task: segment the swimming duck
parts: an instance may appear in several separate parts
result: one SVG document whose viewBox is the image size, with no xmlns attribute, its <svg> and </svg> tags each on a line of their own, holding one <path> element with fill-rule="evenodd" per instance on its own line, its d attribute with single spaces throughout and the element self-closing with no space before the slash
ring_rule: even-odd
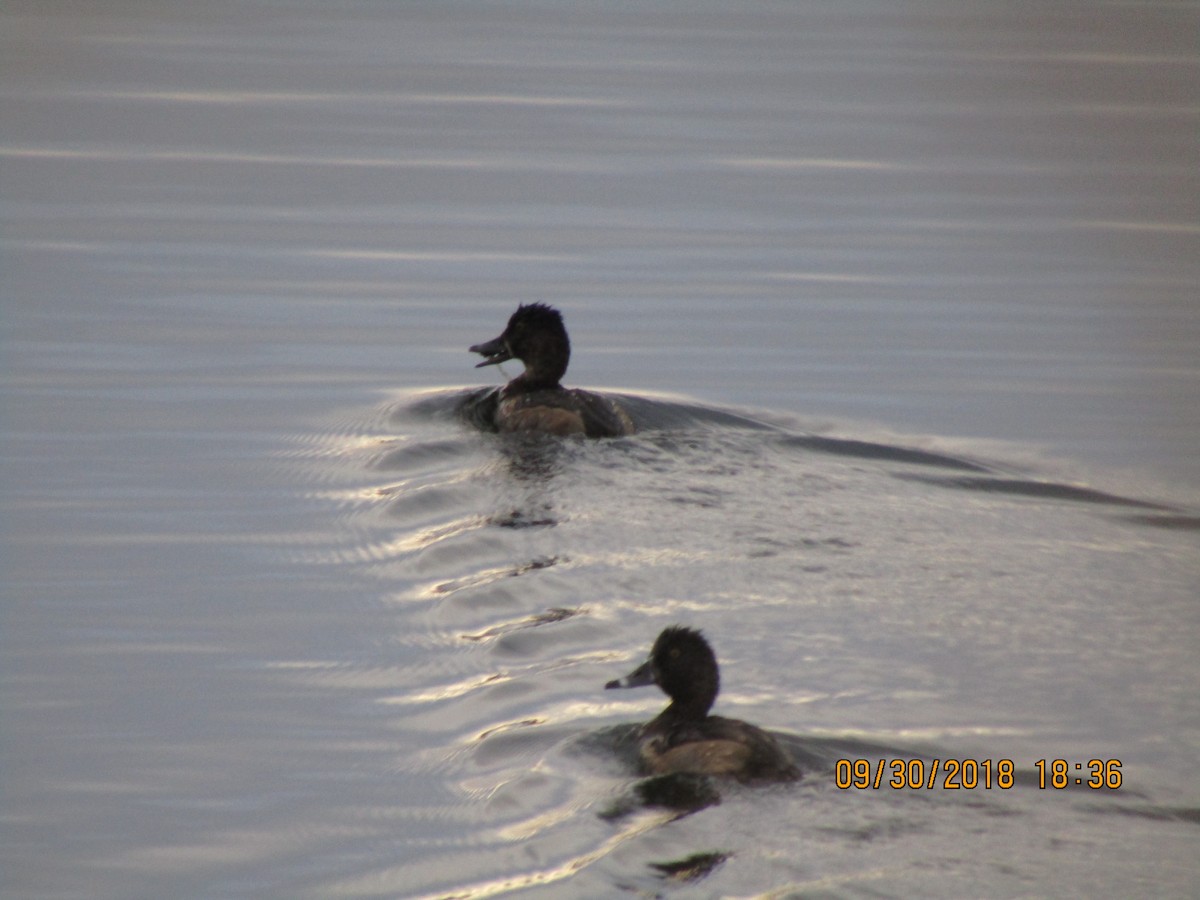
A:
<svg viewBox="0 0 1200 900">
<path fill-rule="evenodd" d="M 492 423 L 499 432 L 539 432 L 557 435 L 581 434 L 590 437 L 608 437 L 632 434 L 636 427 L 623 409 L 603 396 L 588 391 L 562 388 L 560 380 L 566 371 L 570 356 L 570 342 L 559 311 L 545 304 L 534 303 L 518 306 L 501 335 L 487 342 L 471 346 L 468 350 L 486 357 L 475 368 L 498 364 L 514 358 L 524 363 L 525 370 L 500 390 Z"/>
<path fill-rule="evenodd" d="M 731 775 L 744 782 L 791 781 L 800 778 L 801 772 L 776 739 L 762 729 L 742 721 L 707 714 L 719 691 L 719 673 L 714 651 L 699 631 L 672 625 L 657 637 L 647 661 L 628 675 L 605 684 L 606 689 L 658 685 L 672 701 L 654 720 L 642 726 L 638 737 L 639 751 L 643 764 L 651 774 Z"/>
</svg>

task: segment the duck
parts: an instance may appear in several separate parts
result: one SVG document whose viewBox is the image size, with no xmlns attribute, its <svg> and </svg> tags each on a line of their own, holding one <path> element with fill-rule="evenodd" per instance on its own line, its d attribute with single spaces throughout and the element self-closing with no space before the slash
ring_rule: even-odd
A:
<svg viewBox="0 0 1200 900">
<path fill-rule="evenodd" d="M 503 333 L 492 340 L 470 346 L 469 351 L 486 357 L 475 368 L 494 365 L 516 358 L 524 364 L 524 371 L 501 388 L 496 398 L 495 410 L 486 423 L 499 432 L 531 432 L 563 436 L 580 435 L 592 438 L 632 435 L 636 429 L 629 415 L 614 401 L 590 391 L 564 388 L 560 383 L 570 360 L 570 342 L 560 311 L 545 303 L 520 304 L 510 318 Z"/>
<path fill-rule="evenodd" d="M 607 682 L 605 689 L 628 688 L 656 684 L 672 701 L 656 718 L 641 726 L 636 740 L 643 769 L 650 775 L 678 774 L 731 776 L 744 783 L 787 782 L 799 780 L 801 771 L 776 738 L 760 728 L 743 721 L 708 714 L 719 692 L 719 669 L 714 651 L 701 631 L 681 626 L 664 628 L 655 641 L 648 659 L 625 677 Z"/>
</svg>

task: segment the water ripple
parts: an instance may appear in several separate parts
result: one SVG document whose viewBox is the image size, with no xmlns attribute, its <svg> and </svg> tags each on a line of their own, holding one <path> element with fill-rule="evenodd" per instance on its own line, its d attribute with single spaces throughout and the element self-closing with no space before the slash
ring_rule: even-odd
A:
<svg viewBox="0 0 1200 900">
<path fill-rule="evenodd" d="M 774 729 L 809 776 L 795 790 L 820 804 L 837 758 L 1017 755 L 1040 731 L 1012 726 L 978 710 L 1012 708 L 1014 691 L 1030 696 L 1039 671 L 1055 670 L 1059 693 L 1090 697 L 1094 672 L 1134 666 L 1133 642 L 1155 641 L 1165 661 L 1179 656 L 1168 636 L 1095 626 L 1096 607 L 1079 599 L 1108 590 L 1137 528 L 1187 536 L 1194 512 L 1061 479 L 971 448 L 817 433 L 797 421 L 653 395 L 620 395 L 641 430 L 635 437 L 610 441 L 532 441 L 480 432 L 470 413 L 479 389 L 444 389 L 399 396 L 326 434 L 302 438 L 284 462 L 312 475 L 304 496 L 338 511 L 325 546 L 309 538 L 296 551 L 310 563 L 366 581 L 387 627 L 371 654 L 343 659 L 284 659 L 268 665 L 282 680 L 359 699 L 360 715 L 385 721 L 408 747 L 388 762 L 397 779 L 422 778 L 456 798 L 390 813 L 429 822 L 419 843 L 439 849 L 429 863 L 413 860 L 336 881 L 336 891 L 430 891 L 429 896 L 489 896 L 567 879 L 610 860 L 684 812 L 648 809 L 638 790 L 631 734 L 665 702 L 654 690 L 613 700 L 602 685 L 642 656 L 660 627 L 679 621 L 706 628 L 722 662 L 720 710 Z M 695 846 L 678 844 L 674 858 L 654 861 L 657 878 L 736 864 L 736 856 L 694 861 Z M 767 800 L 721 789 L 699 795 L 695 809 L 717 802 L 755 808 Z M 869 815 L 857 833 L 845 808 L 824 812 L 862 840 L 879 840 Z M 1077 680 L 1046 661 L 1062 653 L 1063 633 L 1072 635 Z M 1186 553 L 1159 559 L 1181 583 L 1189 577 Z M 998 592 L 1021 606 L 1021 616 L 1005 616 Z M 984 813 L 956 806 L 942 813 L 957 820 Z M 1066 628 L 1051 634 L 1037 624 L 1051 614 Z M 902 815 L 905 830 L 923 828 L 910 811 Z M 847 656 L 856 659 L 853 682 L 844 682 Z M 796 812 L 794 801 L 776 812 L 785 820 Z"/>
</svg>

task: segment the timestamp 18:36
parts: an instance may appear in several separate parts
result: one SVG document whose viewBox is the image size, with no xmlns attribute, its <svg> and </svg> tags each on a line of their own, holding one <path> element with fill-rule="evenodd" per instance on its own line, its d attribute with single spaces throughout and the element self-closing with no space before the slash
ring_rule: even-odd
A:
<svg viewBox="0 0 1200 900">
<path fill-rule="evenodd" d="M 1122 785 L 1121 761 L 1117 759 L 1106 759 L 1093 758 L 1084 763 L 1078 762 L 1072 763 L 1064 759 L 1039 759 L 1033 764 L 1038 774 L 1038 788 L 1063 789 L 1071 785 L 1084 786 L 1095 789 L 1119 789 Z"/>
</svg>

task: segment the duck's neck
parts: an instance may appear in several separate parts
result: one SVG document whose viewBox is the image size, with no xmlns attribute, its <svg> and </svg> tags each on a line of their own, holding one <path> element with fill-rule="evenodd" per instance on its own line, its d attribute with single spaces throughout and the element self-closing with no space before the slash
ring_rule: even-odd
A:
<svg viewBox="0 0 1200 900">
<path fill-rule="evenodd" d="M 525 393 L 537 390 L 554 389 L 561 387 L 560 380 L 565 368 L 537 365 L 527 363 L 525 371 L 507 384 L 505 393 Z"/>
<path fill-rule="evenodd" d="M 714 698 L 700 696 L 691 699 L 673 698 L 660 717 L 674 721 L 696 721 L 705 719 L 709 714 Z"/>
</svg>

